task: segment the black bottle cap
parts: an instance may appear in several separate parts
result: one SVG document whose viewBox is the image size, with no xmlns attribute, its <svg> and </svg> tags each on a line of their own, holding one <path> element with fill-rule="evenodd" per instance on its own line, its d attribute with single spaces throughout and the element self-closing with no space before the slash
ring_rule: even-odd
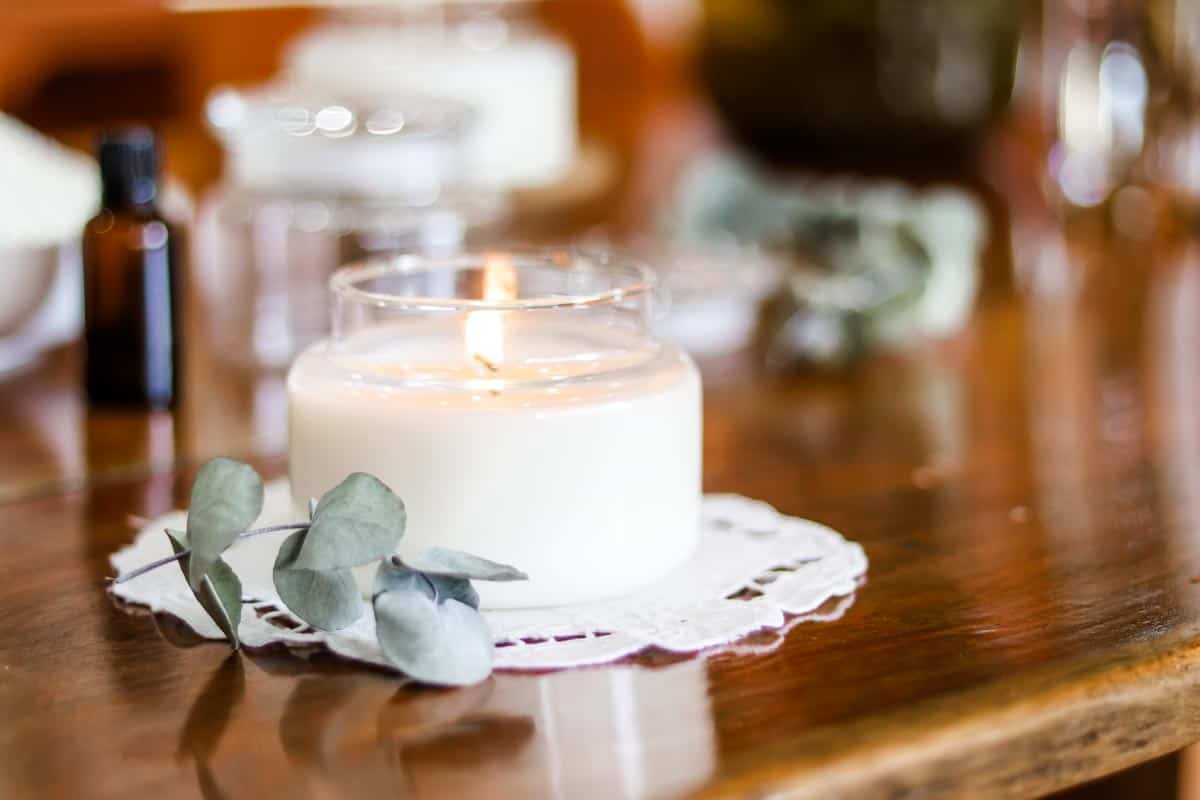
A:
<svg viewBox="0 0 1200 800">
<path fill-rule="evenodd" d="M 106 133 L 100 138 L 98 146 L 98 158 L 100 169 L 103 207 L 117 209 L 152 205 L 157 195 L 158 183 L 158 168 L 155 135 L 147 128 L 131 128 Z"/>
</svg>

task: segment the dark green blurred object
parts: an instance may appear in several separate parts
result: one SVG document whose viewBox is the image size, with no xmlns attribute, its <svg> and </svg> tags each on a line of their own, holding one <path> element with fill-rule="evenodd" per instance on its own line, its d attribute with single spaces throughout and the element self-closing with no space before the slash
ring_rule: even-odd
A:
<svg viewBox="0 0 1200 800">
<path fill-rule="evenodd" d="M 792 236 L 790 269 L 782 287 L 762 308 L 756 346 L 761 362 L 769 371 L 782 372 L 801 366 L 841 367 L 854 361 L 885 341 L 897 345 L 918 338 L 919 307 L 927 291 L 933 265 L 932 258 L 909 223 L 878 218 L 860 210 L 828 208 L 810 217 L 797 219 Z"/>
<path fill-rule="evenodd" d="M 985 128 L 1007 108 L 1013 85 L 1022 3 L 1011 0 L 705 0 L 700 68 L 716 105 L 736 135 L 761 154 L 783 161 L 822 161 L 850 167 L 937 166 L 967 156 Z"/>
<path fill-rule="evenodd" d="M 780 283 L 761 309 L 755 345 L 761 363 L 770 371 L 781 372 L 809 367 L 838 368 L 878 350 L 905 350 L 923 341 L 954 336 L 968 323 L 981 275 L 980 254 L 988 231 L 984 208 L 966 192 L 946 186 L 916 190 L 896 181 L 814 177 L 765 171 L 739 157 L 719 153 L 700 158 L 689 166 L 663 219 L 664 236 L 678 247 L 715 252 L 724 247 L 728 271 L 735 274 L 764 259 L 774 262 Z M 743 248 L 741 256 L 727 248 L 731 241 Z"/>
</svg>

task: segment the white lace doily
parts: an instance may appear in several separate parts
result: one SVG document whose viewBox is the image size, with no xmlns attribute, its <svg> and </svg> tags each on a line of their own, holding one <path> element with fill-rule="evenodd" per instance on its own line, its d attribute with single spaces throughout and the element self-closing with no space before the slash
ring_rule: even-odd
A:
<svg viewBox="0 0 1200 800">
<path fill-rule="evenodd" d="M 707 495 L 704 499 L 701 541 L 693 557 L 653 587 L 609 601 L 550 608 L 483 612 L 496 640 L 496 669 L 541 670 L 609 662 L 650 647 L 676 652 L 693 652 L 736 641 L 757 630 L 789 628 L 799 615 L 811 614 L 833 597 L 844 599 L 811 619 L 837 618 L 844 611 L 868 565 L 862 548 L 821 524 L 780 514 L 767 504 L 736 495 Z M 279 537 L 258 535 L 237 544 L 224 555 L 241 579 L 245 598 L 239 632 L 243 644 L 254 649 L 278 642 L 303 651 L 321 645 L 346 658 L 387 667 L 375 640 L 373 615 L 369 611 L 350 627 L 333 633 L 313 630 L 288 612 L 274 591 L 271 570 Z M 206 638 L 222 638 L 221 633 L 200 607 L 177 567 L 164 567 L 110 588 L 116 598 L 175 616 Z M 120 575 L 171 553 L 163 528 L 185 528 L 185 512 L 177 511 L 147 523 L 131 545 L 113 554 L 111 561 Z M 291 517 L 291 499 L 286 480 L 269 483 L 260 526 L 281 522 Z"/>
</svg>

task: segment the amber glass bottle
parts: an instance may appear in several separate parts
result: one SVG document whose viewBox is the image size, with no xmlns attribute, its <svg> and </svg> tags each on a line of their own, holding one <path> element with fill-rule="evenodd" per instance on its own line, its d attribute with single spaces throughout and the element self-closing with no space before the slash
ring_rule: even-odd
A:
<svg viewBox="0 0 1200 800">
<path fill-rule="evenodd" d="M 144 129 L 131 129 L 107 135 L 100 141 L 98 153 L 102 186 L 102 210 L 86 225 L 83 238 L 86 355 L 85 380 L 89 400 L 95 405 L 155 408 L 173 408 L 179 399 L 181 378 L 181 275 L 176 263 L 176 235 L 154 205 L 158 194 L 157 153 L 153 133 Z"/>
</svg>

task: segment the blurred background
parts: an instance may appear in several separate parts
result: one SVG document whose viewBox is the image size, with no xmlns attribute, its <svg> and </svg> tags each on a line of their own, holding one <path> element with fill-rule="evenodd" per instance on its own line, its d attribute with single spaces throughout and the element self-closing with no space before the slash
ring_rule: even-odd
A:
<svg viewBox="0 0 1200 800">
<path fill-rule="evenodd" d="M 178 234 L 184 294 L 188 383 L 198 387 L 167 424 L 190 456 L 212 449 L 282 452 L 281 376 L 295 354 L 327 331 L 326 277 L 340 264 L 397 252 L 447 253 L 501 243 L 555 242 L 629 249 L 660 271 L 672 299 L 659 324 L 698 357 L 710 388 L 754 376 L 809 376 L 814 385 L 859 374 L 863 365 L 919 355 L 961 381 L 977 319 L 991 307 L 1050 308 L 1072 320 L 1080 298 L 1099 298 L 1103 363 L 1123 363 L 1142 343 L 1140 308 L 1154 264 L 1185 264 L 1200 178 L 1200 122 L 1193 97 L 1200 74 L 1200 10 L 1186 0 L 1065 0 L 1045 3 L 998 0 L 394 0 L 390 3 L 221 0 L 48 0 L 35 4 L 3 0 L 0 36 L 0 389 L 12 418 L 32 419 L 54 476 L 125 463 L 145 445 L 108 442 L 103 413 L 79 423 L 80 231 L 101 204 L 94 142 L 105 129 L 137 124 L 156 132 L 163 166 L 158 204 Z"/>
<path fill-rule="evenodd" d="M 413 250 L 439 252 L 514 240 L 613 242 L 636 251 L 664 273 L 675 302 L 666 326 L 701 356 L 750 348 L 766 371 L 846 367 L 873 353 L 951 337 L 965 326 L 981 286 L 1017 282 L 1070 283 L 1079 276 L 1000 263 L 1026 233 L 1082 216 L 1134 238 L 1149 238 L 1165 202 L 1184 214 L 1197 184 L 1190 96 L 1200 57 L 1200 17 L 1185 0 L 1067 0 L 1047 4 L 983 0 L 861 0 L 797 4 L 778 0 L 489 0 L 294 3 L 205 0 L 18 3 L 7 1 L 0 41 L 1 250 L 17 291 L 0 311 L 0 370 L 13 371 L 78 331 L 66 279 L 49 286 L 47 263 L 69 273 L 75 234 L 99 203 L 89 151 L 99 130 L 135 123 L 156 129 L 167 168 L 161 206 L 188 233 L 189 295 L 198 325 L 222 344 L 222 357 L 249 369 L 279 369 L 325 331 L 324 278 L 336 265 L 368 256 Z M 1015 211 L 1023 228 L 1010 239 L 1005 229 Z M 58 298 L 58 315 L 33 313 Z"/>
<path fill-rule="evenodd" d="M 248 368 L 280 369 L 325 330 L 324 277 L 336 265 L 368 256 L 413 250 L 443 252 L 504 240 L 613 242 L 634 250 L 664 273 L 675 301 L 667 327 L 701 356 L 751 348 L 766 371 L 845 367 L 872 353 L 951 337 L 965 326 L 982 285 L 1076 282 L 1074 271 L 1006 263 L 1008 248 L 1078 216 L 1135 239 L 1152 237 L 1165 205 L 1184 216 L 1199 185 L 1191 96 L 1200 59 L 1200 15 L 1185 0 L 1068 0 L 1046 4 L 1000 0 L 860 0 L 796 4 L 779 0 L 479 0 L 295 3 L 205 0 L 5 1 L 0 39 L 0 250 L 15 290 L 0 311 L 0 371 L 16 370 L 78 331 L 67 279 L 51 287 L 47 264 L 71 261 L 74 235 L 99 204 L 90 154 L 98 131 L 135 123 L 156 129 L 166 165 L 162 205 L 187 233 L 190 304 L 227 359 Z M 1007 235 L 1014 213 L 1021 231 Z"/>
</svg>

